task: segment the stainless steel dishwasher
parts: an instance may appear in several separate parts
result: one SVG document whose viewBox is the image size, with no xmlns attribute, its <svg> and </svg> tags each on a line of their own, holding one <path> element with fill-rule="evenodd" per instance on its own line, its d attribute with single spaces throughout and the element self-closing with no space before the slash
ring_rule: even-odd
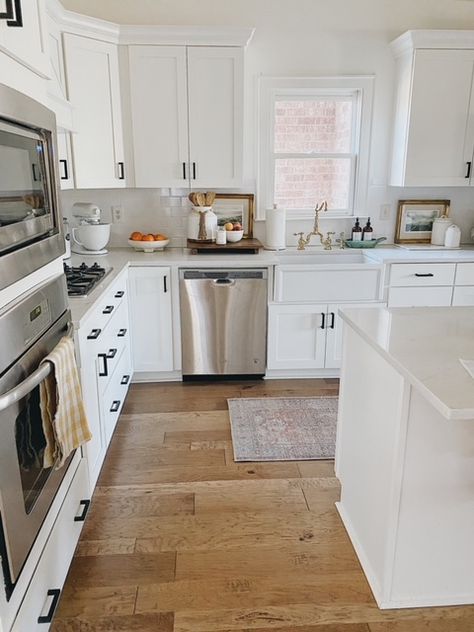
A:
<svg viewBox="0 0 474 632">
<path fill-rule="evenodd" d="M 265 371 L 267 316 L 267 269 L 195 269 L 180 271 L 180 305 L 181 313 L 182 365 L 183 377 L 192 376 L 228 376 L 263 375 Z"/>
</svg>

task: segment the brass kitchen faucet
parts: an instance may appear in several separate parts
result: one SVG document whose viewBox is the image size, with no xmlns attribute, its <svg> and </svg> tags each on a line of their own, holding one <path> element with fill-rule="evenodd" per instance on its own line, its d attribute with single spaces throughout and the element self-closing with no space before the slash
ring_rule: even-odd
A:
<svg viewBox="0 0 474 632">
<path fill-rule="evenodd" d="M 315 235 L 319 236 L 321 245 L 323 244 L 324 236 L 320 231 L 319 222 L 319 213 L 327 211 L 327 201 L 323 201 L 320 205 L 316 204 L 315 211 L 315 218 L 313 228 L 311 232 L 304 238 L 304 232 L 294 233 L 294 236 L 299 236 L 297 250 L 304 250 L 306 246 L 310 243 L 312 236 Z"/>
</svg>

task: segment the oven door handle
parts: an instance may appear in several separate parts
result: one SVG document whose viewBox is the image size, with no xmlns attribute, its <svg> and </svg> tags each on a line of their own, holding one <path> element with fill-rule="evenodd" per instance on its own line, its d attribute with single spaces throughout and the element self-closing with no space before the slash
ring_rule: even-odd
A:
<svg viewBox="0 0 474 632">
<path fill-rule="evenodd" d="M 48 362 L 49 363 L 42 364 L 31 374 L 23 381 L 12 389 L 0 396 L 0 412 L 6 409 L 24 397 L 43 381 L 51 372 L 53 368 L 52 363 Z M 71 336 L 74 329 L 72 323 L 69 322 L 66 335 Z"/>
</svg>

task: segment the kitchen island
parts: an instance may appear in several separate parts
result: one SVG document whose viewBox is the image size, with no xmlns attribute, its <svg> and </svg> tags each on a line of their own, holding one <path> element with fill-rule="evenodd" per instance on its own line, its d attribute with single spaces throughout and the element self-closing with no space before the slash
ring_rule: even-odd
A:
<svg viewBox="0 0 474 632">
<path fill-rule="evenodd" d="M 380 608 L 397 608 L 474 603 L 474 380 L 459 359 L 474 360 L 474 307 L 447 307 L 443 308 L 363 309 L 342 309 L 340 314 L 344 322 L 344 339 L 336 454 L 336 473 L 342 484 L 341 499 L 337 507 Z"/>
</svg>

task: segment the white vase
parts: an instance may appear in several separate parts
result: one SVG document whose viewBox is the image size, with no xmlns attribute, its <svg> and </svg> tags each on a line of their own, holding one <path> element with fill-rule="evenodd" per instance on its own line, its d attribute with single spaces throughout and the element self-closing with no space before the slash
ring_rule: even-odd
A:
<svg viewBox="0 0 474 632">
<path fill-rule="evenodd" d="M 217 217 L 210 206 L 193 206 L 188 216 L 188 230 L 187 234 L 190 241 L 203 242 L 213 242 L 216 240 L 217 228 Z"/>
</svg>

